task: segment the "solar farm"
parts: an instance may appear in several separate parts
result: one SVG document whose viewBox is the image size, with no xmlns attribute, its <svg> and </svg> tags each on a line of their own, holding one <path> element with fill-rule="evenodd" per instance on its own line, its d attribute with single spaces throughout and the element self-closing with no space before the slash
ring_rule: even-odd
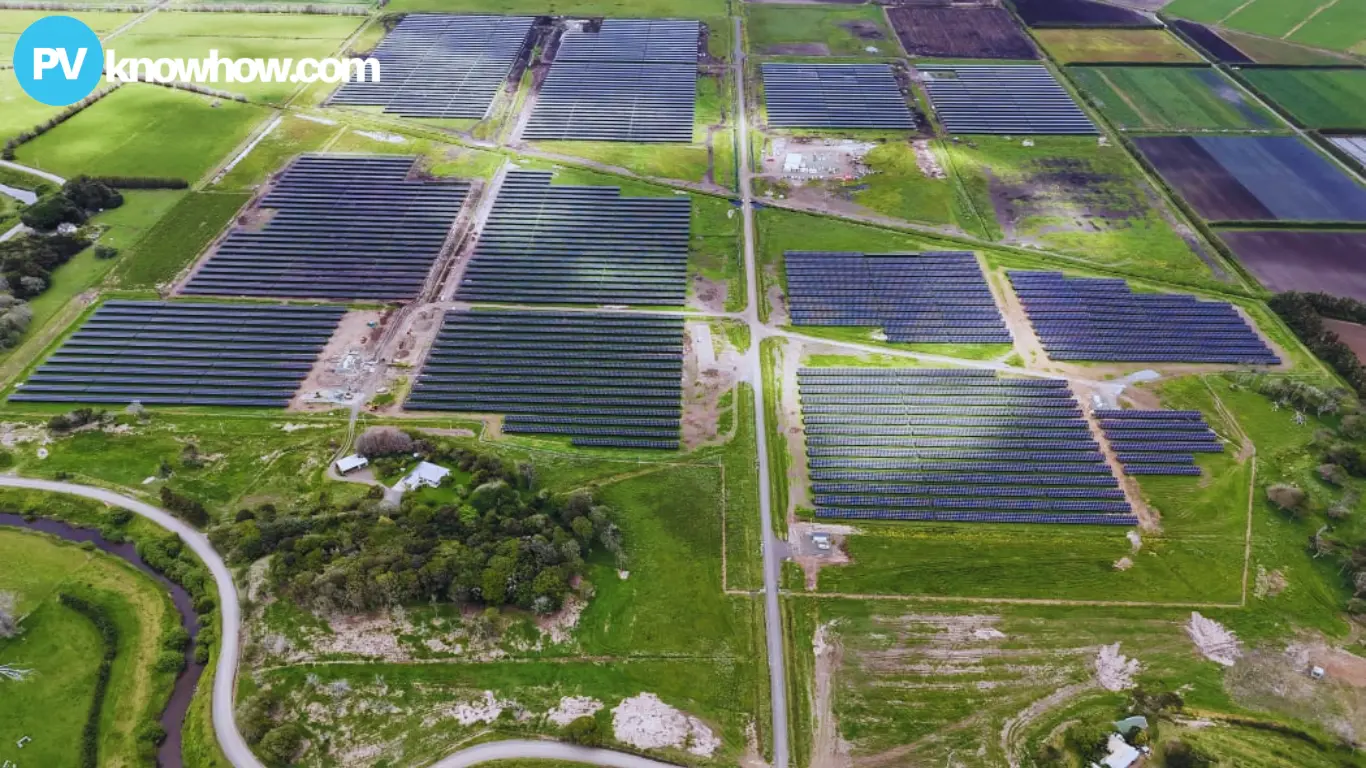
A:
<svg viewBox="0 0 1366 768">
<path fill-rule="evenodd" d="M 106 302 L 8 398 L 14 402 L 165 405 L 176 406 L 236 406 L 282 408 L 288 405 L 338 325 L 345 309 L 333 306 L 258 305 L 110 300 Z"/>
<path fill-rule="evenodd" d="M 1133 140 L 1146 159 L 1198 214 L 1210 221 L 1273 221 L 1366 223 L 1366 188 L 1306 143 L 1295 137 L 1144 137 Z"/>
<path fill-rule="evenodd" d="M 1133 525 L 1137 520 L 1065 380 L 1000 378 L 990 371 L 921 369 L 897 370 L 807 368 L 798 372 L 808 468 L 817 517 L 825 519 Z"/>
<path fill-rule="evenodd" d="M 1195 460 L 1195 453 L 1223 453 L 1224 444 L 1206 422 L 1201 411 L 1151 410 L 1128 409 L 1124 410 L 1103 409 L 1093 412 L 1126 475 L 1198 476 L 1203 473 Z"/>
<path fill-rule="evenodd" d="M 481 119 L 487 116 L 495 96 L 512 75 L 513 68 L 527 48 L 535 18 L 522 16 L 490 16 L 430 14 L 411 14 L 404 16 L 371 55 L 383 65 L 381 82 L 356 82 L 344 84 L 331 98 L 331 104 L 384 107 L 384 112 L 408 117 Z"/>
<path fill-rule="evenodd" d="M 1206 363 L 1249 365 L 1278 365 L 1281 361 L 1230 303 L 1205 301 L 1186 294 L 1135 293 L 1123 279 L 1091 278 L 1068 278 L 1062 272 L 1010 271 L 1008 277 L 1049 357 L 1055 360 L 1134 362 Z"/>
<path fill-rule="evenodd" d="M 412 179 L 417 158 L 405 156 L 343 156 L 313 155 L 301 157 L 288 168 L 260 204 L 275 213 L 262 229 L 236 228 L 193 275 L 182 293 L 200 295 L 398 301 L 416 298 L 441 253 L 470 189 L 467 181 Z"/>
<path fill-rule="evenodd" d="M 566 31 L 521 137 L 528 140 L 580 140 L 646 142 L 692 142 L 697 93 L 697 65 L 700 25 L 696 21 L 606 19 L 598 30 L 574 30 Z"/>
<path fill-rule="evenodd" d="M 691 202 L 686 198 L 622 198 L 619 188 L 555 185 L 547 172 L 515 171 L 508 173 L 455 296 L 460 300 L 522 303 L 664 305 L 682 305 L 686 298 Z"/>
<path fill-rule="evenodd" d="M 1078 135 L 1097 134 L 1097 128 L 1047 68 L 1033 65 L 918 65 L 923 85 L 938 116 L 946 131 L 952 134 L 1049 134 Z"/>
<path fill-rule="evenodd" d="M 874 254 L 794 251 L 784 254 L 791 315 L 793 325 L 882 327 L 888 341 L 910 343 L 1010 343 L 1012 339 L 974 254 L 967 252 L 930 252 L 918 254 Z"/>
<path fill-rule="evenodd" d="M 678 318 L 618 314 L 461 311 L 449 313 L 405 407 L 411 410 L 506 414 L 502 429 L 505 433 L 568 436 L 574 446 L 676 450 L 679 443 L 683 354 L 683 321 Z"/>
<path fill-rule="evenodd" d="M 779 128 L 915 129 L 914 119 L 891 67 L 884 64 L 802 64 L 773 62 L 762 64 L 762 77 L 768 125 Z"/>
</svg>

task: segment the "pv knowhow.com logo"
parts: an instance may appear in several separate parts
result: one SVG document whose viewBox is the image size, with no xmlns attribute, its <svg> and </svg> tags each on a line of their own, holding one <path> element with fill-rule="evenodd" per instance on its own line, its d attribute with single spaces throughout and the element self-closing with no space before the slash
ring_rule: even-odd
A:
<svg viewBox="0 0 1366 768">
<path fill-rule="evenodd" d="M 115 84 L 141 81 L 159 83 L 318 83 L 381 82 L 381 63 L 375 59 L 253 58 L 221 58 L 216 50 L 208 50 L 205 58 L 177 59 L 119 58 L 113 47 L 106 51 L 98 36 L 83 22 L 67 16 L 49 16 L 32 23 L 17 40 L 12 60 L 17 79 L 25 92 L 37 101 L 54 106 L 69 106 L 89 96 L 103 80 Z"/>
</svg>

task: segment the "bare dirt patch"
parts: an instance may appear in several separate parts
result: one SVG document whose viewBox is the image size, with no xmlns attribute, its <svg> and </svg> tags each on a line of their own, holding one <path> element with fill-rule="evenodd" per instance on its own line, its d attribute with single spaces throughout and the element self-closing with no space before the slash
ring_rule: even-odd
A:
<svg viewBox="0 0 1366 768">
<path fill-rule="evenodd" d="M 1019 170 L 1019 178 L 1009 181 L 987 170 L 990 194 L 997 218 L 1009 239 L 1022 240 L 1018 230 L 1027 219 L 1042 219 L 1053 222 L 1039 233 L 1079 232 L 1092 233 L 1109 231 L 1145 214 L 1145 201 L 1137 194 L 1117 194 L 1116 189 L 1123 188 L 1123 180 L 1115 176 L 1098 172 L 1082 159 L 1059 157 L 1040 157 L 1024 164 Z"/>
<path fill-rule="evenodd" d="M 831 51 L 826 43 L 789 43 L 773 45 L 766 47 L 764 52 L 768 55 L 814 56 L 831 56 Z"/>
<path fill-rule="evenodd" d="M 1120 653 L 1120 643 L 1100 647 L 1095 660 L 1095 671 L 1097 680 L 1102 687 L 1109 691 L 1118 692 L 1134 687 L 1134 677 L 1141 670 L 1138 660 L 1129 658 Z"/>
<path fill-rule="evenodd" d="M 864 20 L 854 20 L 852 21 L 844 22 L 838 25 L 862 40 L 869 41 L 884 40 L 886 37 L 876 23 Z"/>
<path fill-rule="evenodd" d="M 376 370 L 378 349 L 385 325 L 392 317 L 392 312 L 373 310 L 348 311 L 343 317 L 337 330 L 327 344 L 290 405 L 291 410 L 325 410 L 337 405 L 349 404 L 360 396 L 365 378 Z"/>
<path fill-rule="evenodd" d="M 684 402 L 682 425 L 683 445 L 690 450 L 724 438 L 719 432 L 722 397 L 747 375 L 744 355 L 727 345 L 722 345 L 706 322 L 688 323 L 688 331 L 685 335 L 684 373 L 683 380 Z M 697 337 L 703 337 L 706 349 L 699 348 Z"/>
<path fill-rule="evenodd" d="M 774 136 L 770 140 L 762 159 L 761 176 L 772 181 L 779 181 L 794 185 L 799 185 L 818 180 L 852 181 L 866 175 L 871 171 L 864 161 L 868 153 L 876 147 L 876 143 L 846 139 Z"/>
<path fill-rule="evenodd" d="M 590 717 L 603 708 L 602 702 L 590 697 L 575 696 L 571 697 L 562 697 L 558 705 L 547 713 L 547 719 L 559 726 L 563 727 L 581 717 Z"/>
<path fill-rule="evenodd" d="M 814 677 L 814 712 L 816 727 L 813 743 L 811 763 L 812 768 L 848 768 L 851 764 L 849 744 L 840 736 L 834 708 L 835 680 L 843 662 L 843 651 L 835 626 L 832 622 L 819 625 L 813 637 L 813 650 L 815 662 Z"/>
<path fill-rule="evenodd" d="M 1280 569 L 1268 571 L 1263 565 L 1258 565 L 1254 587 L 1254 595 L 1259 599 L 1273 598 L 1279 595 L 1289 586 L 1287 577 Z"/>
<path fill-rule="evenodd" d="M 852 562 L 846 547 L 846 537 L 860 533 L 858 529 L 850 526 L 792 521 L 789 525 L 788 545 L 790 558 L 802 568 L 805 578 L 805 587 L 809 592 L 817 589 L 820 569 L 824 567 L 846 565 Z M 830 549 L 820 549 L 812 538 L 818 534 L 829 537 Z"/>
<path fill-rule="evenodd" d="M 680 748 L 696 755 L 710 758 L 722 742 L 704 722 L 665 703 L 655 694 L 646 692 L 623 700 L 612 710 L 614 737 L 619 741 L 640 749 Z"/>
<path fill-rule="evenodd" d="M 1187 633 L 1201 654 L 1210 660 L 1228 667 L 1234 666 L 1242 654 L 1241 644 L 1236 635 L 1218 623 L 1201 615 L 1197 612 L 1193 612 L 1186 628 Z"/>
<path fill-rule="evenodd" d="M 1366 326 L 1338 320 L 1325 319 L 1324 323 L 1328 329 L 1338 335 L 1342 342 L 1349 347 L 1359 360 L 1366 361 Z"/>
<path fill-rule="evenodd" d="M 1366 659 L 1329 645 L 1320 637 L 1306 636 L 1280 650 L 1272 648 L 1260 648 L 1244 654 L 1225 675 L 1225 687 L 1234 700 L 1245 706 L 1313 720 L 1348 743 L 1360 746 L 1366 733 Z M 1314 666 L 1324 669 L 1324 678 L 1316 681 L 1310 673 Z"/>
</svg>

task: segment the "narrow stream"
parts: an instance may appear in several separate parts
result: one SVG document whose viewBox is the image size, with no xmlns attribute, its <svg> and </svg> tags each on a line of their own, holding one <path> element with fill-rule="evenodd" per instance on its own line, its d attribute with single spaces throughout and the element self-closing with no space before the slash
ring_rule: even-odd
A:
<svg viewBox="0 0 1366 768">
<path fill-rule="evenodd" d="M 73 542 L 92 542 L 99 550 L 123 559 L 151 577 L 169 591 L 183 627 L 190 633 L 191 641 L 186 648 L 186 666 L 175 682 L 172 694 L 160 718 L 167 737 L 159 749 L 157 758 L 160 768 L 182 768 L 182 724 L 205 666 L 193 661 L 193 647 L 199 628 L 192 598 L 187 591 L 153 569 L 141 559 L 132 543 L 113 543 L 103 538 L 97 530 L 77 527 L 58 521 L 40 518 L 31 522 L 19 515 L 0 513 L 0 525 L 45 533 Z M 111 706 L 107 698 L 104 706 Z"/>
</svg>

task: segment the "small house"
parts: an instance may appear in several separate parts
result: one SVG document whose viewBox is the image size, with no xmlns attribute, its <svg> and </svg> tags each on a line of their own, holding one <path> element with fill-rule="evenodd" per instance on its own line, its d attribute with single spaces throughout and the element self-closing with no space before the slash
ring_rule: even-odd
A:
<svg viewBox="0 0 1366 768">
<path fill-rule="evenodd" d="M 406 491 L 415 490 L 422 487 L 438 488 L 442 481 L 452 472 L 448 469 L 429 462 L 423 461 L 395 486 L 395 490 Z"/>
<path fill-rule="evenodd" d="M 342 458 L 337 461 L 335 466 L 338 472 L 343 475 L 368 467 L 368 460 L 361 456 L 354 454 Z"/>
</svg>

